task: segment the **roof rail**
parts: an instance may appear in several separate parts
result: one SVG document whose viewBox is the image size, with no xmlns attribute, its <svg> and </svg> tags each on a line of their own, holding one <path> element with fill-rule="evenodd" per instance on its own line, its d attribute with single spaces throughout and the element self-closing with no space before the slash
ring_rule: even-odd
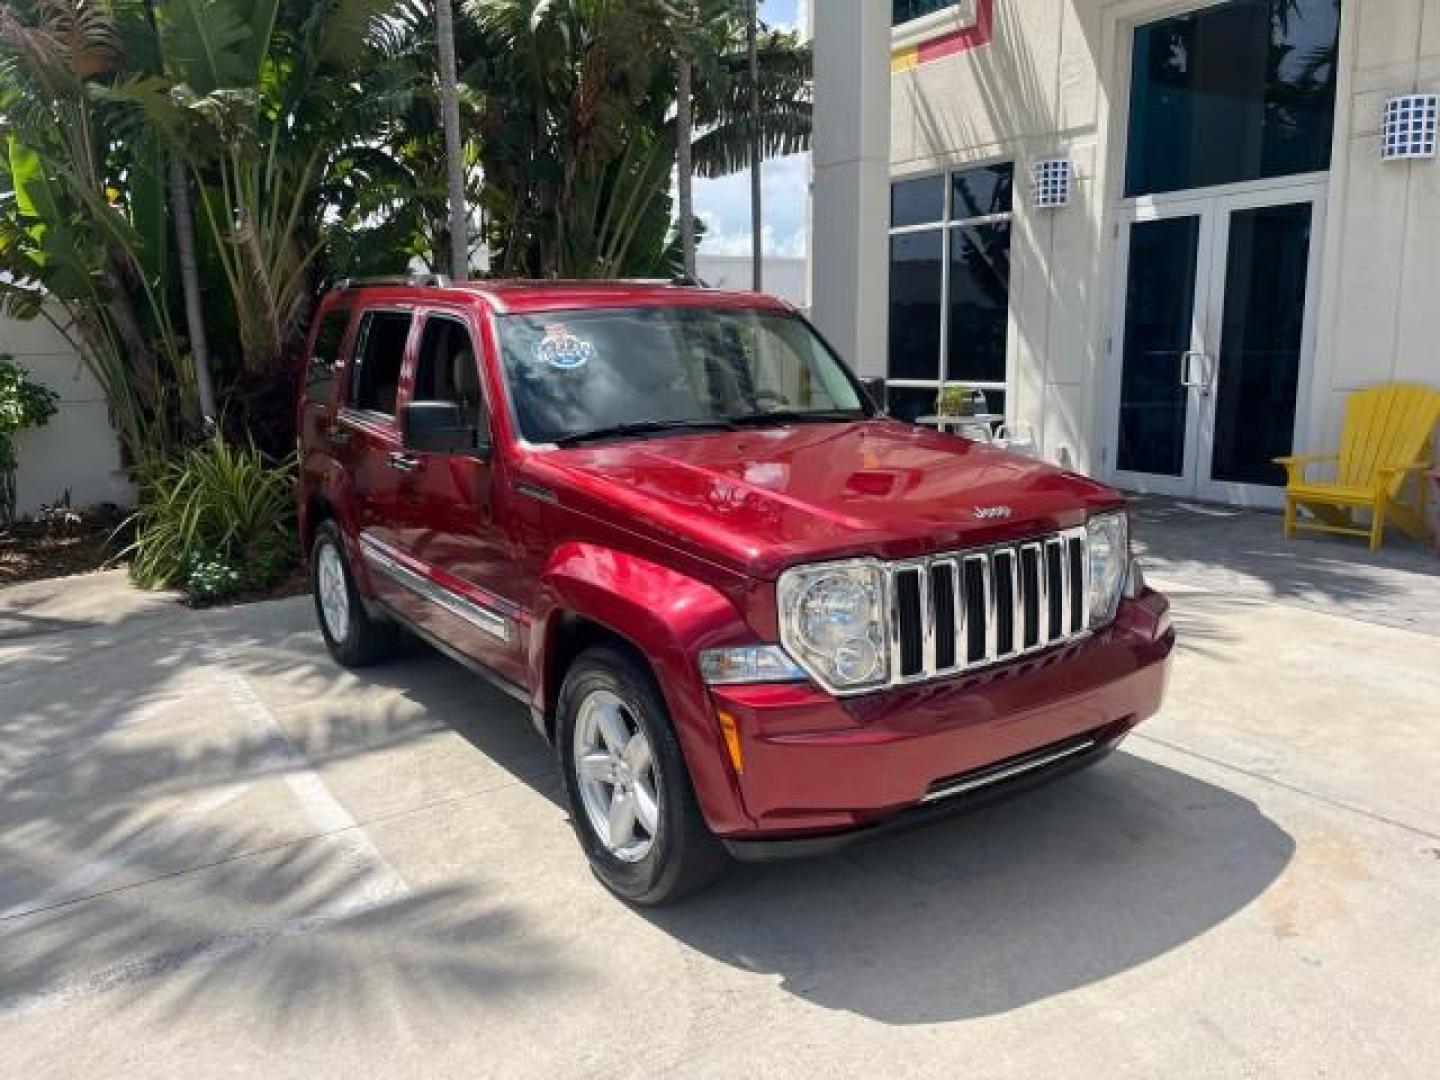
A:
<svg viewBox="0 0 1440 1080">
<path fill-rule="evenodd" d="M 346 278 L 338 281 L 334 287 L 341 290 L 369 286 L 400 285 L 414 287 L 422 287 L 445 288 L 451 285 L 450 277 L 442 274 L 426 273 L 420 274 L 365 277 L 361 278 Z"/>
<path fill-rule="evenodd" d="M 652 278 L 639 277 L 615 279 L 623 283 L 639 285 L 664 285 L 674 287 L 695 288 L 708 289 L 712 287 L 709 283 L 697 277 L 680 273 L 667 278 L 656 277 Z"/>
</svg>

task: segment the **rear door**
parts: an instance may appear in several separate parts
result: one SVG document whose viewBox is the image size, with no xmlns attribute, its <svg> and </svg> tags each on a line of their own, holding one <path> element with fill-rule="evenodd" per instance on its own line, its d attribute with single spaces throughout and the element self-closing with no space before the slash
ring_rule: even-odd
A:
<svg viewBox="0 0 1440 1080">
<path fill-rule="evenodd" d="M 518 684 L 526 678 L 518 638 L 517 571 L 495 504 L 495 468 L 490 454 L 474 450 L 463 453 L 408 453 L 408 470 L 398 483 L 399 548 L 424 577 L 431 604 L 417 620 L 429 633 Z M 405 401 L 455 403 L 465 423 L 476 428 L 478 447 L 490 444 L 490 416 L 476 331 L 463 311 L 429 310 L 422 314 L 413 377 L 407 380 Z"/>
<path fill-rule="evenodd" d="M 405 464 L 397 418 L 402 376 L 413 347 L 414 311 L 399 307 L 363 309 L 356 332 L 354 358 L 330 439 L 350 489 L 348 501 L 354 516 L 353 526 L 376 594 L 406 615 L 412 612 L 411 596 L 392 575 L 377 572 L 376 553 L 398 543 L 398 495 Z"/>
</svg>

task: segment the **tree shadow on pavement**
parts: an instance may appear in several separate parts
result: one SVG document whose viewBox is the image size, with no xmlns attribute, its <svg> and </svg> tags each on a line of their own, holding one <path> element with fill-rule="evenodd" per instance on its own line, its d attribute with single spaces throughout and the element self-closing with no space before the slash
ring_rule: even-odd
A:
<svg viewBox="0 0 1440 1080">
<path fill-rule="evenodd" d="M 713 890 L 674 909 L 648 913 L 653 922 L 703 953 L 748 971 L 779 974 L 784 989 L 817 1005 L 903 1026 L 1001 1014 L 1125 972 L 1202 936 L 1254 901 L 1284 870 L 1296 849 L 1293 839 L 1248 801 L 1220 788 L 1123 752 L 1090 771 L 953 821 L 802 864 L 743 867 Z"/>
<path fill-rule="evenodd" d="M 178 609 L 107 625 L 81 623 L 17 640 L 0 667 L 0 914 L 0 1019 L 105 994 L 118 1010 L 139 1010 L 163 1023 L 202 1009 L 234 1008 L 274 1029 L 334 1019 L 382 1026 L 404 1009 L 457 1018 L 473 1005 L 526 995 L 553 981 L 582 978 L 545 945 L 546 929 L 529 920 L 478 867 L 410 887 L 391 869 L 361 828 L 322 824 L 296 813 L 296 791 L 320 771 L 418 744 L 453 724 L 508 733 L 483 739 L 487 754 L 517 779 L 539 782 L 549 755 L 518 709 L 474 677 L 423 648 L 406 649 L 393 665 L 355 676 L 332 665 L 300 601 L 196 614 Z M 248 726 L 225 714 L 227 677 L 275 689 L 280 729 Z M 367 711 L 351 716 L 335 690 L 359 685 Z M 302 708 L 307 723 L 290 722 L 285 706 Z"/>
<path fill-rule="evenodd" d="M 1428 547 L 1397 534 L 1388 534 L 1384 548 L 1372 553 L 1360 539 L 1307 533 L 1286 541 L 1279 514 L 1147 495 L 1131 501 L 1131 518 L 1135 542 L 1148 572 L 1166 583 L 1197 590 L 1280 602 L 1440 636 L 1440 564 Z"/>
</svg>

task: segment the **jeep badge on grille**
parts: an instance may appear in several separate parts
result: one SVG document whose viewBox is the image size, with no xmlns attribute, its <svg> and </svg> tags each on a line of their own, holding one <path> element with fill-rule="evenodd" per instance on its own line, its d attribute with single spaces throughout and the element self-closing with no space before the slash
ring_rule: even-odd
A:
<svg viewBox="0 0 1440 1080">
<path fill-rule="evenodd" d="M 1004 505 L 996 505 L 998 506 L 974 507 L 974 514 L 976 518 L 984 520 L 1007 519 L 1012 516 L 1012 508 Z"/>
</svg>

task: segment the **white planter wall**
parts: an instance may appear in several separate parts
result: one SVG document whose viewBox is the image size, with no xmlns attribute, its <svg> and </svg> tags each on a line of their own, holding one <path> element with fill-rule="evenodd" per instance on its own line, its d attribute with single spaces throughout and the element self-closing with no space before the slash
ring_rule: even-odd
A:
<svg viewBox="0 0 1440 1080">
<path fill-rule="evenodd" d="M 69 492 L 72 506 L 80 507 L 109 502 L 127 506 L 132 500 L 132 490 L 122 471 L 119 444 L 111 425 L 100 389 L 67 342 L 44 321 L 20 322 L 0 316 L 0 354 L 8 354 L 29 371 L 31 378 L 60 394 L 59 410 L 45 427 L 28 430 L 18 435 L 17 512 L 20 517 L 33 515 L 43 504 L 53 504 Z"/>
</svg>

